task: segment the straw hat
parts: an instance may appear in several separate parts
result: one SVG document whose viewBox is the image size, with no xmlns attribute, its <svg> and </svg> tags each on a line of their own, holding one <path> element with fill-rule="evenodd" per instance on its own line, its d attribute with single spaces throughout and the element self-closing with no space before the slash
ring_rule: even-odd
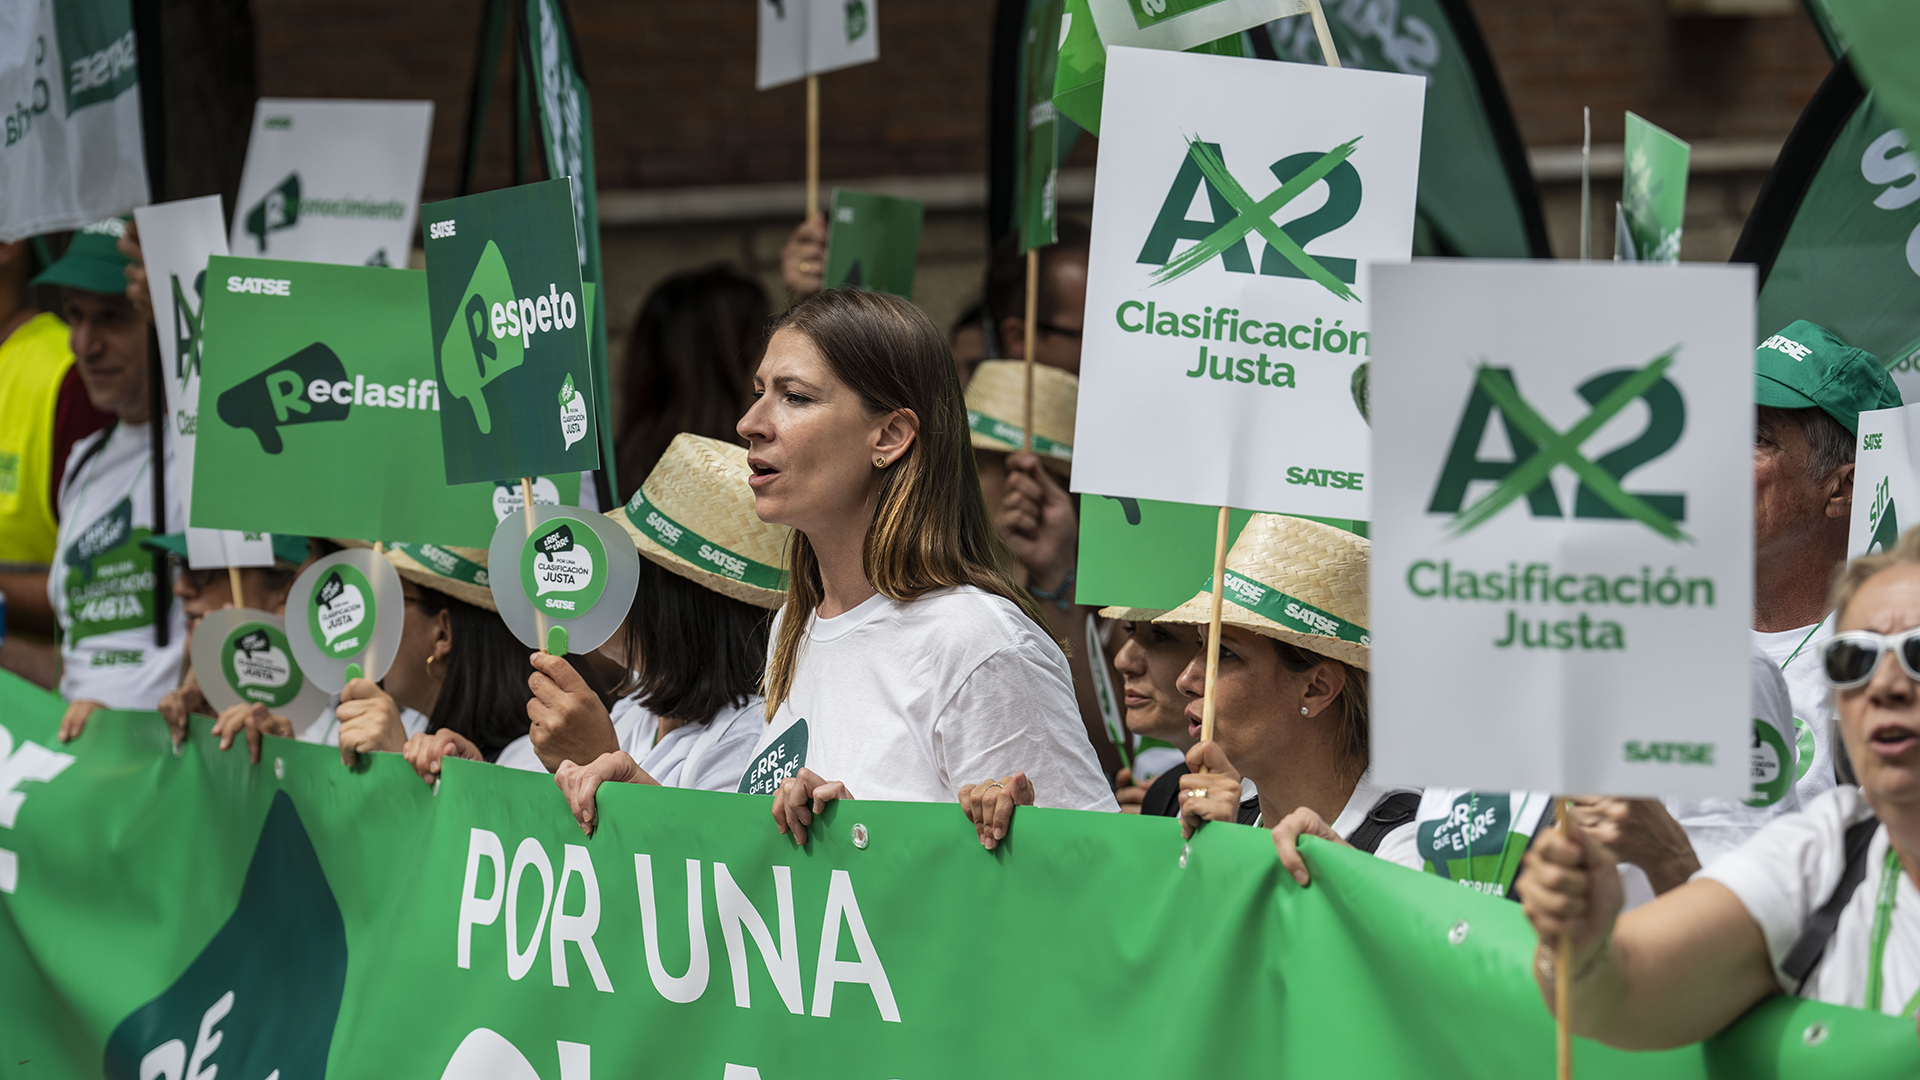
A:
<svg viewBox="0 0 1920 1080">
<path fill-rule="evenodd" d="M 740 446 L 682 432 L 676 436 L 631 501 L 607 515 L 630 534 L 640 555 L 671 571 L 722 594 L 764 608 L 778 608 L 786 599 L 786 552 L 790 529 L 759 520 L 750 486 L 746 450 Z"/>
<path fill-rule="evenodd" d="M 1300 647 L 1369 670 L 1370 634 L 1366 627 L 1369 540 L 1333 526 L 1300 518 L 1261 513 L 1253 515 L 1228 554 L 1222 622 Z M 1206 624 L 1209 620 L 1212 592 L 1205 591 L 1156 621 L 1165 623 Z"/>
<path fill-rule="evenodd" d="M 404 579 L 489 611 L 498 611 L 490 589 L 487 567 L 488 549 L 417 543 L 391 543 L 384 546 L 383 553 Z"/>
<path fill-rule="evenodd" d="M 987 361 L 979 364 L 964 393 L 973 447 L 1001 452 L 1016 452 L 1021 449 L 1024 415 L 1026 364 L 1021 361 Z M 1064 473 L 1071 467 L 1078 387 L 1076 376 L 1046 364 L 1035 364 L 1033 395 L 1034 429 L 1034 453 L 1057 472 Z"/>
<path fill-rule="evenodd" d="M 1113 606 L 1100 609 L 1097 614 L 1100 618 L 1125 622 L 1151 622 L 1166 614 L 1167 610 L 1146 608 Z"/>
</svg>

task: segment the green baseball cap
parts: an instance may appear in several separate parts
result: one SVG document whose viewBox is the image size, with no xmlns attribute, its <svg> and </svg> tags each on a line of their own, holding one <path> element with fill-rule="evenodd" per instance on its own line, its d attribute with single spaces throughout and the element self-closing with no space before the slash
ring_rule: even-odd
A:
<svg viewBox="0 0 1920 1080">
<path fill-rule="evenodd" d="M 75 233 L 65 254 L 32 279 L 31 284 L 69 287 L 89 292 L 111 295 L 125 293 L 127 284 L 124 270 L 132 261 L 119 252 L 117 245 L 130 219 L 126 217 L 112 217 L 85 227 Z"/>
<path fill-rule="evenodd" d="M 272 534 L 272 545 L 276 560 L 297 567 L 304 565 L 310 557 L 311 550 L 308 537 L 280 534 Z M 183 559 L 187 559 L 187 543 L 184 531 L 152 536 L 142 541 L 142 546 L 149 550 L 161 552 Z"/>
<path fill-rule="evenodd" d="M 1851 346 L 1823 327 L 1806 320 L 1797 320 L 1763 341 L 1755 350 L 1756 405 L 1787 409 L 1821 408 L 1851 433 L 1857 433 L 1859 415 L 1862 411 L 1901 407 L 1901 394 L 1876 355 Z"/>
</svg>

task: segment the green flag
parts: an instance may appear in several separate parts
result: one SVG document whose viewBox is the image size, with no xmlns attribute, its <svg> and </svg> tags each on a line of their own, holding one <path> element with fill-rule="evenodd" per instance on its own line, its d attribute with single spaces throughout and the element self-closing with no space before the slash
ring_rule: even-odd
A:
<svg viewBox="0 0 1920 1080">
<path fill-rule="evenodd" d="M 835 188 L 832 197 L 824 279 L 827 287 L 845 285 L 912 298 L 925 203 L 919 201 Z"/>
<path fill-rule="evenodd" d="M 1623 197 L 1617 211 L 1616 248 L 1619 259 L 1673 264 L 1679 261 L 1690 153 L 1690 145 L 1629 111 L 1625 119 Z"/>
<path fill-rule="evenodd" d="M 427 275 L 421 271 L 215 256 L 209 259 L 202 317 L 201 408 L 194 461 L 193 526 L 485 548 L 499 520 L 522 499 L 517 481 L 503 488 L 490 482 L 448 486 L 438 413 L 449 400 L 437 382 L 427 330 Z M 580 475 L 572 472 L 535 480 L 536 502 L 575 503 Z"/>
<path fill-rule="evenodd" d="M 1879 107 L 1905 130 L 1910 139 L 1920 138 L 1920 71 L 1916 70 L 1914 51 L 1920 40 L 1920 6 L 1909 0 L 1822 0 L 1848 49 L 1848 57 L 1865 85 L 1873 91 Z"/>
<path fill-rule="evenodd" d="M 1215 823 L 1183 847 L 1175 820 L 1021 808 L 1001 849 L 983 852 L 957 806 L 839 801 L 815 819 L 804 849 L 771 828 L 767 798 L 616 783 L 600 788 L 598 829 L 583 836 L 550 777 L 450 759 L 437 789 L 422 783 L 399 755 L 373 754 L 350 772 L 331 748 L 269 738 L 257 767 L 240 747 L 220 753 L 201 718 L 178 757 L 155 714 L 98 714 L 77 743 L 53 741 L 64 706 L 54 697 L 0 674 L 0 745 L 7 802 L 0 837 L 0 1048 L 13 1076 L 125 1078 L 410 1077 L 588 1080 L 633 1074 L 715 1080 L 902 1077 L 935 1080 L 1007 1073 L 1073 1079 L 1190 1071 L 1196 1044 L 1220 1076 L 1517 1077 L 1551 1068 L 1554 1026 L 1530 974 L 1536 941 L 1517 905 L 1328 843 L 1303 841 L 1314 884 L 1302 890 L 1283 872 L 1264 831 Z M 1625 1053 L 1580 1040 L 1575 1053 L 1582 1080 L 1892 1079 L 1920 1070 L 1912 1021 L 1776 995 L 1712 1041 L 1663 1053 Z M 980 994 L 981 972 L 1018 973 Z"/>
<path fill-rule="evenodd" d="M 590 94 L 579 64 L 579 52 L 564 0 L 523 0 L 521 37 L 532 73 L 541 156 L 549 178 L 571 178 L 576 241 L 581 277 L 588 287 L 589 338 L 592 385 L 600 391 L 589 396 L 594 415 L 600 465 L 608 486 L 602 505 L 610 505 L 619 489 L 615 472 L 614 433 L 607 390 L 610 386 L 604 297 L 595 292 L 604 283 L 597 212 L 597 188 Z"/>
<path fill-rule="evenodd" d="M 1427 80 L 1421 143 L 1413 255 L 1446 255 L 1476 258 L 1551 258 L 1551 253 L 1538 196 L 1522 142 L 1490 53 L 1467 4 L 1458 0 L 1399 0 L 1393 3 L 1325 3 L 1327 23 L 1343 66 L 1421 76 Z M 1296 18 L 1273 22 L 1248 34 L 1256 55 L 1292 62 L 1324 63 L 1310 19 Z"/>
<path fill-rule="evenodd" d="M 1057 175 L 1062 146 L 1060 125 L 1053 99 L 1064 0 L 1034 0 L 1028 5 L 1021 50 L 1021 87 L 1025 94 L 1020 119 L 1018 201 L 1019 248 L 1022 252 L 1057 242 Z"/>
<path fill-rule="evenodd" d="M 1058 112 L 1097 137 L 1108 44 L 1180 50 L 1230 56 L 1244 56 L 1242 31 L 1266 21 L 1306 11 L 1305 0 L 1063 0 L 1052 103 Z"/>
<path fill-rule="evenodd" d="M 593 469 L 599 465 L 598 416 L 587 344 L 592 312 L 582 291 L 570 181 L 558 179 L 423 206 L 432 343 L 444 398 L 441 420 L 449 484 Z"/>
<path fill-rule="evenodd" d="M 1760 341 L 1796 319 L 1807 319 L 1827 328 L 1851 345 L 1869 351 L 1888 365 L 1906 400 L 1920 400 L 1920 161 L 1907 134 L 1879 106 L 1878 93 L 1864 90 L 1846 59 L 1842 59 L 1810 101 L 1781 152 L 1757 200 L 1730 260 L 1756 264 L 1760 283 L 1754 340 Z"/>
</svg>

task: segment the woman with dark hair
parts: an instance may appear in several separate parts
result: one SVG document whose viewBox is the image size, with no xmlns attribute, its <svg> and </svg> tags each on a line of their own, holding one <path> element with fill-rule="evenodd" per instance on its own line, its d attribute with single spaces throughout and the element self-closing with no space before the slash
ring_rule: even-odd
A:
<svg viewBox="0 0 1920 1080">
<path fill-rule="evenodd" d="M 1079 718 L 1066 657 L 1043 627 L 1031 598 L 1012 581 L 979 485 L 959 380 L 945 339 L 920 310 L 895 296 L 836 288 L 806 299 L 778 319 L 754 381 L 755 403 L 737 427 L 747 441 L 756 509 L 761 519 L 793 527 L 790 582 L 767 665 L 767 724 L 741 790 L 776 795 L 772 811 L 780 830 L 803 842 L 813 815 L 833 798 L 951 801 L 967 778 L 1031 769 L 1056 808 L 1118 809 Z"/>
<path fill-rule="evenodd" d="M 628 339 L 621 432 L 617 447 L 618 475 L 623 478 L 623 500 L 648 475 L 674 438 L 683 432 L 734 442 L 734 423 L 749 401 L 751 372 L 769 313 L 769 302 L 760 284 L 721 263 L 707 268 L 675 274 L 657 284 L 642 303 Z"/>
<path fill-rule="evenodd" d="M 497 614 L 486 580 L 485 550 L 417 543 L 395 543 L 385 547 L 385 555 L 401 576 L 404 600 L 403 635 L 394 660 L 379 685 L 360 678 L 349 682 L 338 705 L 302 736 L 305 741 L 339 745 L 347 762 L 356 754 L 377 751 L 402 752 L 410 739 L 431 731 L 453 731 L 474 747 L 477 756 L 490 760 L 524 730 L 528 669 L 525 650 Z"/>
<path fill-rule="evenodd" d="M 673 442 L 627 505 L 607 515 L 627 531 L 640 555 L 640 583 L 626 621 L 597 652 L 629 673 L 616 692 L 624 695 L 609 711 L 566 657 L 535 655 L 526 714 L 529 732 L 502 752 L 496 763 L 520 768 L 553 771 L 583 827 L 590 832 L 595 820 L 595 792 L 602 782 L 624 782 L 721 791 L 735 790 L 759 733 L 760 681 L 766 651 L 768 610 L 780 604 L 786 530 L 760 522 L 752 510 L 743 448 L 685 433 Z"/>
</svg>

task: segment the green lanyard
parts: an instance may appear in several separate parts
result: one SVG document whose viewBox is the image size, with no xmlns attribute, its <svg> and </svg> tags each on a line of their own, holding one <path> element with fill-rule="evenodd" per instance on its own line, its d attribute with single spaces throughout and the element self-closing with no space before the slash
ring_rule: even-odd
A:
<svg viewBox="0 0 1920 1080">
<path fill-rule="evenodd" d="M 1890 922 L 1902 869 L 1896 852 L 1890 842 L 1884 863 L 1871 936 L 1871 949 L 1867 979 L 1865 1009 L 1876 1013 L 1880 1011 L 1883 955 L 1890 929 Z M 1916 989 L 1899 1015 L 1904 1017 L 1913 1015 L 1920 1004 L 1920 989 Z"/>
<path fill-rule="evenodd" d="M 1813 626 L 1780 667 L 1783 672 L 1797 657 L 1805 646 L 1824 624 L 1825 620 L 1828 616 L 1823 616 L 1823 618 Z"/>
</svg>

